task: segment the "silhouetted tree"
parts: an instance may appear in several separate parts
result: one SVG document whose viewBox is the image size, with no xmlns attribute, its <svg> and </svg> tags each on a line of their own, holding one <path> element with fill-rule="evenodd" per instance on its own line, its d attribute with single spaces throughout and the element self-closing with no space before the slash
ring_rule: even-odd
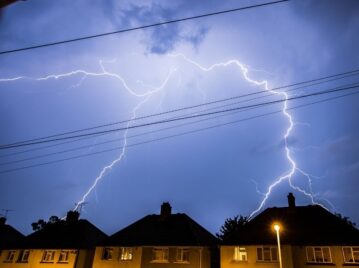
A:
<svg viewBox="0 0 359 268">
<path fill-rule="evenodd" d="M 243 215 L 238 215 L 233 218 L 229 218 L 225 220 L 225 222 L 221 227 L 219 233 L 215 233 L 217 237 L 224 242 L 234 242 L 235 240 L 248 222 L 248 217 L 242 216 Z"/>
<path fill-rule="evenodd" d="M 351 226 L 354 227 L 356 226 L 356 223 L 351 221 L 350 219 L 349 221 L 349 217 L 342 216 L 340 213 L 335 213 L 336 216 L 341 220 Z"/>
<path fill-rule="evenodd" d="M 40 219 L 36 222 L 34 222 L 31 224 L 32 228 L 34 231 L 38 231 L 43 229 L 52 224 L 61 223 L 62 221 L 59 217 L 55 216 L 51 216 L 47 222 L 45 221 L 46 220 Z"/>
</svg>

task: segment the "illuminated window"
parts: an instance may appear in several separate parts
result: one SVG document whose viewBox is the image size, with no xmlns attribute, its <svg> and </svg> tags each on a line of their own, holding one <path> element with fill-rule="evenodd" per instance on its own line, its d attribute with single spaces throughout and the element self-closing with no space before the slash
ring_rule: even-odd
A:
<svg viewBox="0 0 359 268">
<path fill-rule="evenodd" d="M 169 249 L 167 248 L 154 248 L 152 252 L 152 262 L 168 262 Z"/>
<path fill-rule="evenodd" d="M 233 260 L 236 261 L 247 261 L 247 252 L 246 248 L 242 247 L 234 247 L 234 253 Z"/>
<path fill-rule="evenodd" d="M 258 247 L 257 250 L 257 261 L 266 262 L 277 262 L 278 260 L 278 252 L 277 247 L 265 246 L 261 247 Z"/>
<path fill-rule="evenodd" d="M 7 255 L 4 261 L 7 262 L 12 262 L 14 260 L 16 251 L 14 250 L 9 250 Z"/>
<path fill-rule="evenodd" d="M 347 263 L 359 263 L 359 247 L 343 247 L 343 252 L 344 262 Z"/>
<path fill-rule="evenodd" d="M 189 263 L 189 250 L 185 248 L 177 248 L 176 251 L 176 262 L 185 263 Z"/>
<path fill-rule="evenodd" d="M 132 260 L 133 257 L 132 248 L 127 247 L 123 247 L 119 250 L 121 250 L 120 260 Z"/>
<path fill-rule="evenodd" d="M 67 263 L 69 260 L 69 251 L 65 250 L 61 250 L 60 253 L 59 257 L 58 262 L 65 263 Z"/>
<path fill-rule="evenodd" d="M 105 247 L 103 250 L 102 255 L 102 259 L 105 260 L 112 260 L 113 256 L 113 248 L 111 248 Z"/>
<path fill-rule="evenodd" d="M 307 258 L 307 262 L 316 263 L 332 263 L 330 249 L 329 247 L 307 247 L 306 250 Z"/>
<path fill-rule="evenodd" d="M 42 257 L 42 262 L 54 262 L 55 252 L 54 250 L 45 250 Z"/>
<path fill-rule="evenodd" d="M 28 260 L 30 252 L 29 250 L 21 250 L 18 258 L 18 262 L 28 262 Z"/>
</svg>

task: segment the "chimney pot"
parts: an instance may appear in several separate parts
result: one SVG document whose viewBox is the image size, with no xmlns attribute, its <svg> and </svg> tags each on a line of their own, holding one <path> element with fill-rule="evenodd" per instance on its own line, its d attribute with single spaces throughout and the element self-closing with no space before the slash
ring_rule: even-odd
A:
<svg viewBox="0 0 359 268">
<path fill-rule="evenodd" d="M 5 225 L 6 221 L 6 217 L 0 217 L 0 225 Z"/>
<path fill-rule="evenodd" d="M 171 215 L 171 208 L 172 210 L 170 203 L 168 202 L 164 202 L 161 206 L 161 212 L 160 214 L 161 218 L 165 218 Z"/>
<path fill-rule="evenodd" d="M 288 199 L 288 205 L 291 209 L 292 208 L 296 206 L 295 202 L 295 198 L 293 194 L 293 193 L 290 192 L 287 197 Z"/>
</svg>

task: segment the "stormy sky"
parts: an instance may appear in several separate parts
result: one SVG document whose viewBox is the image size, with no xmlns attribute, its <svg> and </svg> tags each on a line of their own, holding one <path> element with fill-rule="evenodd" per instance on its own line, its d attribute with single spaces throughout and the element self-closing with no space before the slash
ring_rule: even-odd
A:
<svg viewBox="0 0 359 268">
<path fill-rule="evenodd" d="M 293 0 L 283 3 L 66 44 L 0 55 L 0 144 L 6 144 L 123 121 L 265 90 L 263 86 L 249 83 L 236 63 L 209 68 L 214 64 L 237 61 L 248 69 L 247 78 L 257 81 L 267 80 L 270 88 L 359 69 L 359 2 L 354 0 Z M 62 141 L 0 150 L 0 209 L 10 209 L 7 222 L 26 234 L 31 232 L 31 222 L 54 215 L 63 216 L 79 202 L 102 171 L 116 159 L 122 158 L 106 170 L 95 188 L 87 196 L 81 214 L 109 235 L 148 214 L 158 213 L 161 202 L 170 201 L 174 212 L 186 213 L 212 232 L 217 232 L 225 219 L 239 214 L 248 215 L 257 209 L 271 184 L 290 171 L 291 165 L 286 156 L 284 136 L 290 124 L 288 118 L 280 113 L 196 132 L 200 129 L 226 124 L 283 109 L 283 103 L 215 117 L 196 118 L 99 135 L 66 143 Z M 28 0 L 15 3 L 0 11 L 0 52 L 8 50 L 91 35 L 261 3 L 266 1 L 162 1 L 68 0 L 58 1 Z M 291 178 L 293 184 L 313 196 L 314 201 L 359 223 L 358 205 L 359 144 L 358 94 L 291 110 L 294 126 L 286 142 L 298 168 Z M 181 111 L 96 129 L 100 131 L 136 125 L 161 120 L 280 99 L 276 94 L 259 99 L 238 99 Z M 295 194 L 298 206 L 312 203 L 308 196 L 290 187 L 286 180 L 274 187 L 263 208 L 287 205 L 286 196 L 290 190 Z M 356 82 L 359 78 L 352 76 L 344 79 L 291 91 L 288 96 L 297 96 Z M 290 107 L 324 99 L 329 96 L 287 102 Z"/>
</svg>

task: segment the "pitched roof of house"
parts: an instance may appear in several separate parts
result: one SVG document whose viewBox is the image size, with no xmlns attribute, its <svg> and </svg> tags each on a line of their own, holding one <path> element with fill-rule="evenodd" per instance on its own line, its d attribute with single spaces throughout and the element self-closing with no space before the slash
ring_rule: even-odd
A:
<svg viewBox="0 0 359 268">
<path fill-rule="evenodd" d="M 305 245 L 359 245 L 359 230 L 349 224 L 344 220 L 328 211 L 319 205 L 299 206 L 294 206 L 288 207 L 275 207 L 267 209 L 254 218 L 245 226 L 243 231 L 236 236 L 235 240 L 236 244 L 276 244 L 276 234 L 273 228 L 274 223 L 280 224 L 280 240 L 282 244 Z"/>
<path fill-rule="evenodd" d="M 172 214 L 169 207 L 169 212 L 165 213 L 161 212 L 161 215 L 148 215 L 112 235 L 101 244 L 105 245 L 112 246 L 116 245 L 121 246 L 213 246 L 218 243 L 217 239 L 208 231 L 184 213 Z"/>
<path fill-rule="evenodd" d="M 108 236 L 87 220 L 83 219 L 80 219 L 75 221 L 62 221 L 46 225 L 46 227 L 27 236 L 25 240 L 25 248 L 40 248 L 57 249 L 61 248 L 74 249 L 86 249 L 93 248 L 101 241 Z"/>
<path fill-rule="evenodd" d="M 24 235 L 11 226 L 7 224 L 5 224 L 5 221 L 0 224 L 0 249 L 3 249 L 16 248 L 20 247 L 22 242 L 23 242 L 24 236 Z"/>
</svg>

